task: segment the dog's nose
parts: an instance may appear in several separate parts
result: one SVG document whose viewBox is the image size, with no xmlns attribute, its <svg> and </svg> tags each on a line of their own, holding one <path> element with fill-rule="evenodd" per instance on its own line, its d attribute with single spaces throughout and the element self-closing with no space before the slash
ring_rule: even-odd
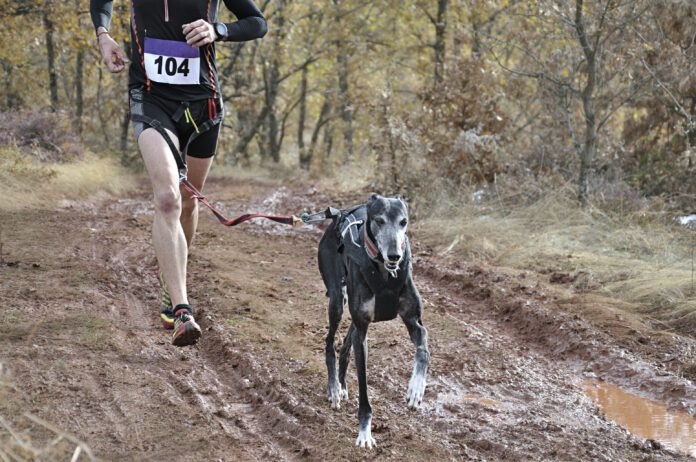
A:
<svg viewBox="0 0 696 462">
<path fill-rule="evenodd" d="M 389 254 L 388 256 L 388 260 L 391 262 L 396 262 L 400 260 L 401 256 L 397 254 Z"/>
</svg>

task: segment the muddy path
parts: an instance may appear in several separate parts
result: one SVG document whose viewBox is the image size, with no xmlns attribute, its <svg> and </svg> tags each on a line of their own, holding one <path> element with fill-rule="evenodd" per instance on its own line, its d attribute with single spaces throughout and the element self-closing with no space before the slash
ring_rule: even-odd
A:
<svg viewBox="0 0 696 462">
<path fill-rule="evenodd" d="M 326 300 L 314 256 L 321 230 L 315 227 L 297 231 L 268 223 L 246 224 L 231 230 L 219 226 L 209 215 L 201 214 L 200 232 L 190 259 L 190 296 L 205 334 L 197 346 L 180 350 L 169 344 L 169 335 L 159 326 L 157 272 L 149 240 L 151 210 L 145 189 L 125 198 L 103 197 L 61 205 L 54 211 L 0 212 L 2 229 L 0 370 L 11 387 L 0 388 L 0 416 L 19 426 L 25 411 L 39 416 L 86 442 L 101 459 L 108 460 L 412 460 L 586 460 L 664 461 L 692 459 L 637 438 L 603 418 L 597 406 L 583 393 L 582 382 L 590 377 L 606 380 L 695 415 L 696 390 L 690 381 L 693 341 L 666 335 L 643 324 L 578 308 L 587 301 L 558 296 L 556 289 L 526 275 L 505 274 L 439 255 L 415 242 L 415 277 L 425 301 L 425 323 L 429 330 L 432 361 L 423 409 L 409 412 L 403 400 L 415 352 L 399 320 L 370 327 L 368 373 L 376 450 L 354 449 L 357 430 L 357 385 L 352 363 L 349 372 L 350 399 L 337 411 L 330 410 L 325 393 L 324 339 L 327 323 Z M 358 197 L 332 197 L 297 186 L 279 187 L 271 181 L 212 181 L 208 192 L 231 214 L 244 211 L 277 212 L 334 204 L 351 205 Z M 346 312 L 338 338 L 349 327 Z"/>
</svg>

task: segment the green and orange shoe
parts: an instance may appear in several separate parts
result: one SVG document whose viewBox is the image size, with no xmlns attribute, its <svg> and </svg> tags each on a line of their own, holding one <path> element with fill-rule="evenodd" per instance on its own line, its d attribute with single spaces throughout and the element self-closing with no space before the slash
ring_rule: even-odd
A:
<svg viewBox="0 0 696 462">
<path fill-rule="evenodd" d="M 174 313 L 175 318 L 174 325 L 174 332 L 172 338 L 172 345 L 181 347 L 195 344 L 201 336 L 201 330 L 199 326 L 195 321 L 193 316 L 192 309 L 188 304 L 181 304 L 176 306 Z"/>
<path fill-rule="evenodd" d="M 161 298 L 162 296 L 161 305 L 160 316 L 162 324 L 165 329 L 170 330 L 174 328 L 175 319 L 174 312 L 171 301 L 166 282 L 164 280 L 163 273 L 159 271 L 159 278 L 161 286 Z"/>
</svg>

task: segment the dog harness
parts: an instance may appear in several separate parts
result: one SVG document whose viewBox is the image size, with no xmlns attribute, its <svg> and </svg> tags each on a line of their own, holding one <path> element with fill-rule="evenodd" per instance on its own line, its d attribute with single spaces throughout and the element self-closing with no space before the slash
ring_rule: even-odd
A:
<svg viewBox="0 0 696 462">
<path fill-rule="evenodd" d="M 367 220 L 367 207 L 363 204 L 340 214 L 336 219 L 335 227 L 339 244 L 339 252 L 343 255 L 344 265 L 348 266 L 348 259 L 358 267 L 362 276 L 375 297 L 375 314 L 374 321 L 382 321 L 394 319 L 397 315 L 399 297 L 412 271 L 410 243 L 406 237 L 404 249 L 404 255 L 398 269 L 387 275 L 386 279 L 380 268 L 384 262 L 371 234 Z"/>
</svg>

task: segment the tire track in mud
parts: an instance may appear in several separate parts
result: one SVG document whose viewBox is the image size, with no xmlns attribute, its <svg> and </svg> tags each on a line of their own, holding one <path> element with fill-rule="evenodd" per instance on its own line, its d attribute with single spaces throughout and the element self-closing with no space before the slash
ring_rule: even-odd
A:
<svg viewBox="0 0 696 462">
<path fill-rule="evenodd" d="M 584 371 L 615 380 L 624 373 L 628 384 L 641 383 L 658 392 L 677 386 L 688 396 L 688 384 L 669 375 L 650 378 L 651 364 L 613 345 L 612 339 L 571 315 L 551 313 L 534 290 L 503 297 L 494 297 L 497 287 L 510 289 L 512 282 L 499 275 L 474 268 L 455 270 L 426 255 L 415 262 L 416 281 L 426 302 L 425 323 L 429 330 L 432 361 L 423 409 L 411 413 L 403 401 L 415 351 L 400 321 L 377 324 L 370 328 L 368 377 L 378 449 L 369 453 L 353 448 L 357 427 L 357 389 L 353 364 L 347 373 L 350 398 L 337 412 L 330 409 L 325 394 L 324 338 L 326 330 L 326 300 L 314 259 L 319 232 L 315 227 L 296 231 L 264 222 L 228 230 L 202 214 L 199 237 L 190 262 L 192 295 L 204 335 L 198 346 L 181 350 L 168 345 L 168 335 L 158 326 L 156 269 L 150 265 L 148 196 L 144 193 L 129 199 L 110 199 L 101 204 L 73 204 L 49 215 L 50 232 L 35 226 L 35 215 L 3 217 L 19 227 L 9 238 L 24 248 L 18 271 L 2 268 L 3 288 L 12 292 L 7 303 L 18 313 L 19 325 L 43 322 L 60 328 L 18 331 L 0 341 L 15 382 L 27 393 L 19 401 L 49 421 L 60 422 L 90 444 L 105 460 L 328 460 L 423 460 L 683 460 L 688 458 L 650 447 L 603 419 L 577 385 Z M 330 202 L 326 196 L 292 187 L 278 190 L 273 183 L 242 182 L 230 187 L 211 181 L 211 195 L 228 205 L 230 214 L 239 211 L 280 212 Z M 30 267 L 32 260 L 43 264 L 38 279 Z M 347 312 L 337 337 L 342 339 L 349 322 Z M 693 412 L 688 397 L 677 400 Z M 354 202 L 345 196 L 336 203 Z"/>
</svg>

